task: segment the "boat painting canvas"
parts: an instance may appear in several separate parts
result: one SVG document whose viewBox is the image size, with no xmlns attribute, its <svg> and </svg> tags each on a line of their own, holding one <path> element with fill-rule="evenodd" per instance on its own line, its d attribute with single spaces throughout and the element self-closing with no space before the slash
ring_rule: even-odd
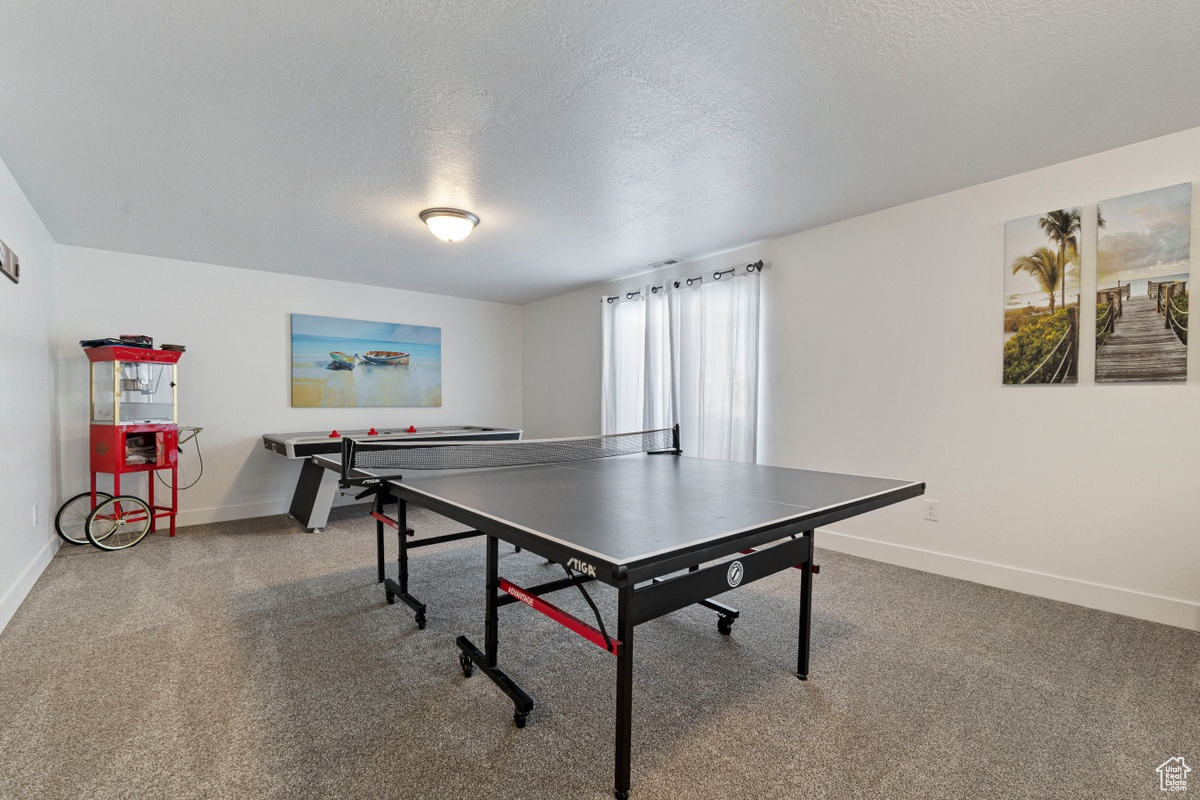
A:
<svg viewBox="0 0 1200 800">
<path fill-rule="evenodd" d="M 1187 371 L 1187 343 L 1190 260 L 1191 183 L 1187 183 L 1099 202 L 1098 203 L 1096 383 L 1185 382 Z"/>
<path fill-rule="evenodd" d="M 298 314 L 291 314 L 292 383 L 292 407 L 364 407 L 441 406 L 441 329 L 436 327 L 356 320 Z"/>
<path fill-rule="evenodd" d="M 1004 276 L 1005 305 L 1004 316 L 1003 383 L 1014 385 L 1077 383 L 1080 279 L 1079 239 L 1081 207 L 1074 207 L 1010 221 L 1005 225 Z"/>
</svg>

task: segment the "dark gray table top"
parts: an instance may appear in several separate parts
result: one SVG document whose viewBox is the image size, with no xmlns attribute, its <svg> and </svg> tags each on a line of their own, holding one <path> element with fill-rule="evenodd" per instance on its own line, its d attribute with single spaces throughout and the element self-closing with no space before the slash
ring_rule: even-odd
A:
<svg viewBox="0 0 1200 800">
<path fill-rule="evenodd" d="M 923 493 L 923 483 L 711 460 L 683 456 L 638 454 L 589 461 L 480 470 L 424 472 L 412 471 L 390 482 L 396 494 L 419 504 L 452 508 L 463 522 L 487 521 L 492 527 L 516 532 L 530 538 L 548 540 L 612 565 L 627 565 L 663 557 L 709 542 L 752 534 L 788 522 L 818 521 L 820 525 Z"/>
</svg>

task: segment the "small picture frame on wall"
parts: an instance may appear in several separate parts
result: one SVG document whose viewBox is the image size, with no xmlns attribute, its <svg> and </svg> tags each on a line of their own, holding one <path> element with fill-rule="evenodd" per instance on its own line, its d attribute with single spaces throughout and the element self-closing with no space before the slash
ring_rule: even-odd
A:
<svg viewBox="0 0 1200 800">
<path fill-rule="evenodd" d="M 14 283 L 19 283 L 20 273 L 19 260 L 17 255 L 2 241 L 0 241 L 0 271 Z"/>
</svg>

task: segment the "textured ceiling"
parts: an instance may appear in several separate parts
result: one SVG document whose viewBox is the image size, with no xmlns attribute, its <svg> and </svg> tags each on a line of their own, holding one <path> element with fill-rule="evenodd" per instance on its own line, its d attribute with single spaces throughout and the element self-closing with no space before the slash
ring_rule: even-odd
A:
<svg viewBox="0 0 1200 800">
<path fill-rule="evenodd" d="M 1200 3 L 1195 0 L 641 0 L 634 2 L 400 0 L 1 0 L 0 5 L 0 154 L 59 243 L 519 303 L 642 271 L 650 261 L 698 256 L 1200 125 Z M 483 221 L 469 240 L 450 245 L 435 240 L 416 217 L 421 208 L 446 205 L 472 209 Z"/>
</svg>

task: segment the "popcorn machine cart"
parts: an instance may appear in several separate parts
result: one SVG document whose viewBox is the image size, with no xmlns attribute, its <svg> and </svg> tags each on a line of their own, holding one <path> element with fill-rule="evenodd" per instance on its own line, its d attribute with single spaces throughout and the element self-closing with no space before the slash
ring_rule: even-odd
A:
<svg viewBox="0 0 1200 800">
<path fill-rule="evenodd" d="M 77 518 L 90 505 L 83 527 L 87 541 L 106 551 L 130 547 L 155 530 L 157 519 L 168 518 L 170 535 L 174 537 L 178 498 L 178 465 L 179 429 L 177 422 L 176 364 L 183 352 L 129 346 L 85 347 L 90 364 L 91 408 L 90 433 L 90 492 L 68 501 L 60 512 L 59 532 L 69 541 L 75 541 L 63 531 L 72 527 L 72 519 L 61 519 L 75 501 Z M 147 500 L 121 493 L 122 475 L 145 472 L 147 480 Z M 171 470 L 170 505 L 156 505 L 154 473 L 160 470 Z M 112 475 L 113 495 L 97 491 L 97 476 L 102 473 Z"/>
</svg>

